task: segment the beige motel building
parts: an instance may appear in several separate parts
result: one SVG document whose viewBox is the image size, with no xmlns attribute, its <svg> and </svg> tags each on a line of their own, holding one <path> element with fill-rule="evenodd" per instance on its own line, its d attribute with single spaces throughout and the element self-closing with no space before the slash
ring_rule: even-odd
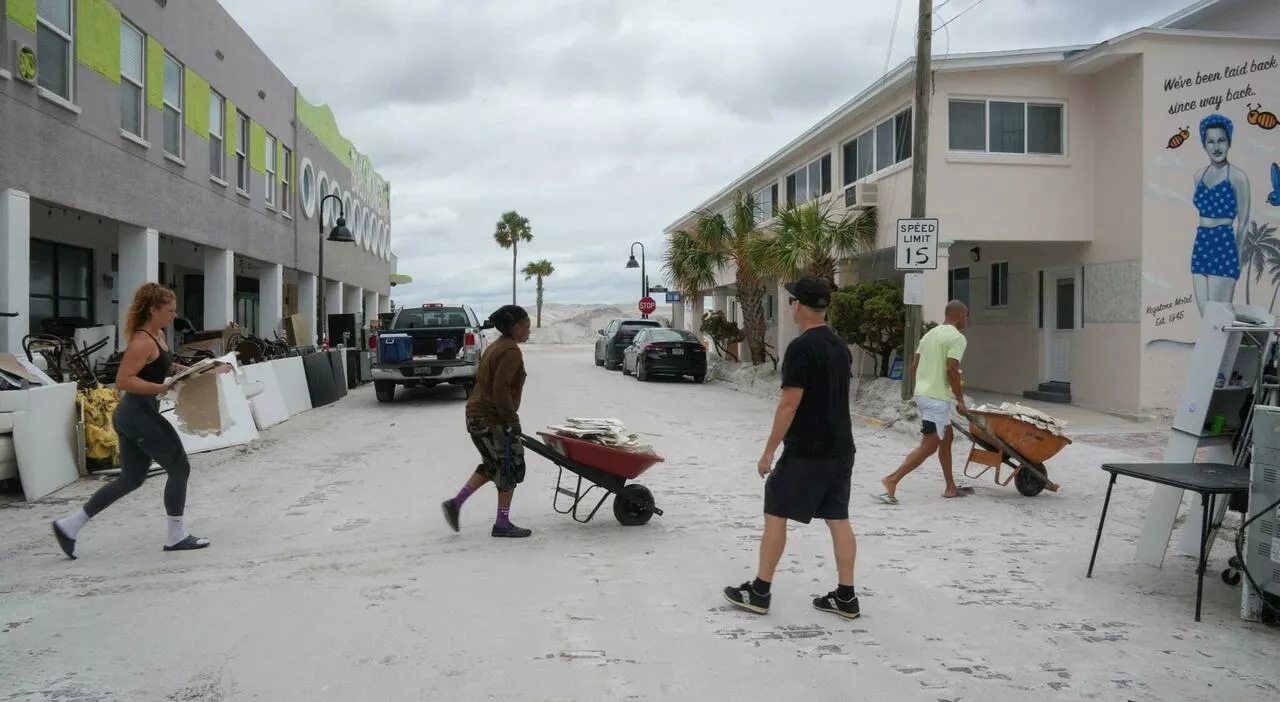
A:
<svg viewBox="0 0 1280 702">
<path fill-rule="evenodd" d="M 1225 275 L 1234 301 L 1275 308 L 1280 261 L 1261 256 L 1280 224 L 1280 133 L 1274 112 L 1280 112 L 1280 3 L 1275 0 L 1203 0 L 1159 22 L 1096 44 L 934 57 L 926 215 L 940 221 L 939 266 L 924 273 L 924 319 L 939 322 L 948 298 L 965 300 L 971 313 L 964 373 L 970 388 L 1070 402 L 1103 410 L 1131 412 L 1172 407 L 1182 387 L 1187 359 L 1200 329 L 1195 278 Z M 823 199 L 837 208 L 878 207 L 878 250 L 842 263 L 838 283 L 903 277 L 894 264 L 896 219 L 910 217 L 914 61 L 907 61 L 666 228 L 667 233 L 689 226 L 700 211 L 724 211 L 738 191 L 752 192 L 763 205 L 759 225 L 766 230 L 778 204 Z M 1239 235 L 1243 273 L 1231 282 L 1229 269 L 1193 272 L 1199 228 L 1229 222 L 1229 233 Z M 733 270 L 724 270 L 718 286 L 676 307 L 676 324 L 694 328 L 708 306 L 742 322 L 734 299 Z M 770 343 L 781 349 L 795 336 L 782 288 L 771 286 L 766 301 Z M 862 371 L 874 373 L 874 360 L 866 354 Z M 1223 261 L 1233 260 L 1230 251 L 1213 251 Z"/>
</svg>

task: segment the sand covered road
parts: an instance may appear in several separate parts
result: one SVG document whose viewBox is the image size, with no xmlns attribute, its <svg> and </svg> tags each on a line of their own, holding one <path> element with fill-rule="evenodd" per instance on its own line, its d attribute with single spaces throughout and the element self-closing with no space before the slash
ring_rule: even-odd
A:
<svg viewBox="0 0 1280 702">
<path fill-rule="evenodd" d="M 773 408 L 768 401 L 715 384 L 642 383 L 592 366 L 589 346 L 529 346 L 524 418 L 526 433 L 571 415 L 620 417 L 668 459 L 642 478 L 666 513 L 643 528 L 621 528 L 606 505 L 593 523 L 581 525 L 550 510 L 556 469 L 531 454 L 528 480 L 516 496 L 512 520 L 536 531 L 528 541 L 497 541 L 487 535 L 495 502 L 491 488 L 473 496 L 463 511 L 461 534 L 448 532 L 437 503 L 454 494 L 476 459 L 462 427 L 462 396 L 450 390 L 403 392 L 394 405 L 378 405 L 369 386 L 272 430 L 251 447 L 195 457 L 188 513 L 191 531 L 214 541 L 207 551 L 162 553 L 161 480 L 155 479 L 85 527 L 75 561 L 63 560 L 46 526 L 94 489 L 87 480 L 38 505 L 9 504 L 0 510 L 0 695 L 4 702 L 140 700 L 658 700 L 804 698 L 823 700 L 1181 700 L 1264 699 L 1280 694 L 1272 654 L 1277 632 L 1238 621 L 1239 591 L 1216 580 L 1227 550 L 1219 545 L 1206 583 L 1204 622 L 1194 623 L 1192 561 L 1172 554 L 1161 571 L 1130 564 L 1150 489 L 1132 482 L 1117 487 L 1094 579 L 1083 579 L 1105 482 L 1099 463 L 1132 456 L 1079 442 L 1050 463 L 1064 491 L 1028 499 L 981 481 L 974 497 L 942 501 L 940 481 L 923 471 L 902 484 L 898 508 L 873 504 L 867 494 L 910 446 L 902 434 L 859 429 L 854 502 L 862 619 L 850 623 L 812 610 L 807 599 L 831 588 L 835 572 L 824 527 L 793 528 L 768 617 L 729 611 L 718 590 L 753 574 L 762 486 L 753 469 Z"/>
</svg>

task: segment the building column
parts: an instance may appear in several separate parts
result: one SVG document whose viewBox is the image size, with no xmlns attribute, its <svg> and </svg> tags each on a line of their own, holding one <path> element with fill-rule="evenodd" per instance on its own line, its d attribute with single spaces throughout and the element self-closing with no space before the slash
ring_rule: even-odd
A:
<svg viewBox="0 0 1280 702">
<path fill-rule="evenodd" d="M 362 311 L 363 299 L 363 288 L 343 284 L 343 306 L 344 312 L 354 313 L 355 319 L 355 325 L 357 334 L 363 323 L 363 315 Z"/>
<path fill-rule="evenodd" d="M 375 291 L 365 290 L 363 296 L 364 318 L 364 327 L 371 327 L 373 321 L 377 319 L 379 299 L 379 294 Z"/>
<path fill-rule="evenodd" d="M 922 320 L 924 324 L 931 322 L 943 323 L 945 315 L 945 307 L 948 302 L 949 258 L 950 241 L 943 241 L 939 243 L 937 254 L 937 269 L 921 272 L 924 280 L 924 291 L 922 309 Z"/>
<path fill-rule="evenodd" d="M 780 362 L 784 356 L 788 344 L 800 334 L 793 318 L 788 301 L 792 295 L 785 289 L 785 283 L 778 283 L 775 295 L 777 309 L 776 314 L 776 347 L 775 352 Z"/>
<path fill-rule="evenodd" d="M 298 310 L 304 317 L 307 323 L 309 333 L 307 338 L 299 338 L 294 341 L 299 346 L 308 346 L 316 343 L 318 330 L 317 321 L 317 307 L 318 303 L 317 280 L 316 275 L 298 271 Z"/>
<path fill-rule="evenodd" d="M 378 294 L 378 298 L 377 313 L 391 313 L 391 297 L 387 295 Z"/>
<path fill-rule="evenodd" d="M 204 252 L 203 270 L 204 286 L 204 327 L 210 330 L 226 328 L 235 318 L 234 307 L 234 251 L 209 247 L 202 247 Z M 122 253 L 121 260 L 123 265 L 124 257 Z"/>
<path fill-rule="evenodd" d="M 672 308 L 671 327 L 676 330 L 683 330 L 686 328 L 685 319 L 685 304 L 682 296 L 681 302 L 672 303 Z"/>
<path fill-rule="evenodd" d="M 22 340 L 30 330 L 30 200 L 27 193 L 13 189 L 5 189 L 0 192 L 0 276 L 0 312 L 18 313 L 18 317 L 0 317 L 0 351 L 23 357 Z"/>
<path fill-rule="evenodd" d="M 284 302 L 284 270 L 282 265 L 277 264 L 273 265 L 267 264 L 259 276 L 259 317 L 258 324 L 260 337 L 268 340 L 273 338 L 276 332 L 283 332 Z"/>
<path fill-rule="evenodd" d="M 134 294 L 145 283 L 158 281 L 159 257 L 159 235 L 156 230 L 147 228 L 121 224 L 118 229 L 119 252 L 118 256 L 119 270 L 116 280 L 116 297 L 119 301 L 118 308 L 119 320 L 117 330 L 118 349 L 124 349 L 129 341 L 124 336 L 127 318 Z"/>
</svg>

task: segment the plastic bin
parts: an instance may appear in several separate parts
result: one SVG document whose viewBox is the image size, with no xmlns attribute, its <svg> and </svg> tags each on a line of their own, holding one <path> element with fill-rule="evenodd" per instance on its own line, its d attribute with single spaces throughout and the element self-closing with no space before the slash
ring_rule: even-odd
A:
<svg viewBox="0 0 1280 702">
<path fill-rule="evenodd" d="M 379 360 L 384 363 L 402 363 L 412 360 L 412 337 L 407 334 L 399 333 L 391 333 L 378 336 L 378 350 Z"/>
</svg>

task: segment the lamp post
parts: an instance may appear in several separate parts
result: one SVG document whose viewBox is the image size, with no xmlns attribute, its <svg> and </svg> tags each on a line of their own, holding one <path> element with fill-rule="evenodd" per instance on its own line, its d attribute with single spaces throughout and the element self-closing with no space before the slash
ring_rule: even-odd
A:
<svg viewBox="0 0 1280 702">
<path fill-rule="evenodd" d="M 317 347 L 322 348 L 324 344 L 326 322 L 325 311 L 324 250 L 325 249 L 324 214 L 324 203 L 331 198 L 338 200 L 339 213 L 336 225 L 330 232 L 327 240 L 342 243 L 354 243 L 354 237 L 346 225 L 344 208 L 340 196 L 331 193 L 322 197 L 319 206 L 319 255 L 317 279 Z"/>
<path fill-rule="evenodd" d="M 641 270 L 642 293 L 641 300 L 649 295 L 647 275 L 645 269 L 645 253 L 643 243 L 636 241 L 631 245 L 630 256 L 625 268 L 631 269 L 640 268 Z M 637 245 L 641 250 L 641 258 L 638 264 L 634 252 Z M 647 314 L 642 313 L 643 318 L 648 318 Z"/>
</svg>

